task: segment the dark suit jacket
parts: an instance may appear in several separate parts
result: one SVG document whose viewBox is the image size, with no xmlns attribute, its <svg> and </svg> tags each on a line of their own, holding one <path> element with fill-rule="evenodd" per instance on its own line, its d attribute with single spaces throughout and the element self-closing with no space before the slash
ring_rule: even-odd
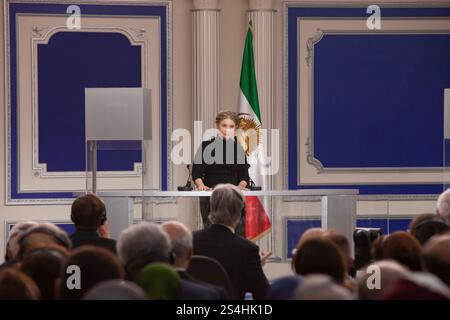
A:
<svg viewBox="0 0 450 320">
<path fill-rule="evenodd" d="M 194 254 L 208 256 L 220 262 L 228 274 L 233 285 L 236 296 L 235 299 L 243 299 L 246 292 L 252 292 L 255 299 L 263 299 L 268 286 L 268 281 L 262 269 L 258 246 L 251 242 L 235 234 L 225 226 L 214 224 L 205 229 L 194 233 Z"/>
<path fill-rule="evenodd" d="M 223 287 L 216 286 L 196 279 L 189 275 L 186 271 L 182 270 L 177 270 L 177 272 L 182 280 L 188 281 L 197 284 L 211 289 L 215 291 L 219 294 L 220 300 L 225 300 L 229 299 L 229 298 L 226 291 Z"/>
<path fill-rule="evenodd" d="M 181 295 L 179 300 L 220 300 L 220 296 L 218 292 L 213 289 L 197 284 L 193 282 L 181 279 Z"/>
<path fill-rule="evenodd" d="M 96 231 L 78 230 L 71 236 L 72 248 L 76 248 L 83 245 L 92 245 L 97 246 L 108 249 L 115 253 L 116 253 L 116 240 L 112 239 L 104 238 L 99 236 Z"/>
</svg>

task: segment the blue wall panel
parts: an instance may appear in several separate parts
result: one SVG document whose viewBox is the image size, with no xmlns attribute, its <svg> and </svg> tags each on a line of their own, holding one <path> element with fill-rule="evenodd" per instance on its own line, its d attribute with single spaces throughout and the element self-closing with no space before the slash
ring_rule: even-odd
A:
<svg viewBox="0 0 450 320">
<path fill-rule="evenodd" d="M 293 249 L 295 249 L 300 238 L 305 231 L 310 228 L 321 228 L 321 221 L 318 219 L 287 219 L 286 226 L 286 237 L 287 243 L 286 248 L 287 252 L 285 252 L 287 258 L 291 258 Z M 397 231 L 406 231 L 411 220 L 410 218 L 393 218 L 389 219 L 385 218 L 359 218 L 356 223 L 357 227 L 370 228 L 381 228 L 382 233 L 385 235 Z"/>
<path fill-rule="evenodd" d="M 314 47 L 314 123 L 314 155 L 327 168 L 366 168 L 383 167 L 405 169 L 413 167 L 427 168 L 442 166 L 443 108 L 443 88 L 450 86 L 450 35 L 424 32 L 417 34 L 382 34 L 382 31 L 375 34 L 329 34 L 330 29 Z M 318 185 L 298 184 L 298 172 L 299 149 L 297 150 L 299 136 L 298 119 L 298 90 L 299 86 L 298 69 L 298 20 L 314 18 L 367 19 L 366 7 L 355 8 L 341 7 L 316 7 L 309 8 L 288 4 L 287 9 L 287 67 L 288 133 L 289 146 L 288 155 L 288 189 L 311 188 L 358 188 L 361 194 L 437 194 L 443 191 L 442 184 L 412 184 Z M 446 7 L 382 7 L 382 18 L 396 19 L 409 18 L 432 19 L 437 18 L 450 19 L 450 8 Z"/>
<path fill-rule="evenodd" d="M 53 100 L 50 105 L 45 106 L 46 110 L 40 108 L 39 112 L 45 113 L 50 119 L 40 119 L 42 126 L 50 125 L 39 136 L 43 153 L 38 160 L 48 163 L 50 171 L 83 171 L 84 165 L 82 144 L 84 140 L 80 133 L 80 114 L 74 115 L 72 101 L 67 100 L 73 92 L 63 92 L 56 91 L 53 85 L 63 85 L 55 82 L 63 73 L 55 69 L 56 74 L 41 75 L 40 81 L 44 82 L 48 78 L 53 81 L 52 87 L 43 88 L 40 92 L 47 99 Z M 22 14 L 51 15 L 66 15 L 68 4 L 46 3 L 9 3 L 8 7 L 9 11 L 9 31 L 8 35 L 9 67 L 10 77 L 8 81 L 10 88 L 9 124 L 11 133 L 9 143 L 8 183 L 9 187 L 8 199 L 15 200 L 56 199 L 64 199 L 73 198 L 72 193 L 62 192 L 21 192 L 19 187 L 18 150 L 17 71 L 17 15 Z M 161 27 L 160 34 L 161 43 L 160 54 L 160 82 L 161 120 L 161 190 L 167 190 L 168 174 L 167 160 L 168 90 L 168 77 L 169 67 L 167 59 L 169 55 L 168 41 L 168 3 L 162 3 L 158 5 L 134 5 L 106 3 L 101 5 L 92 5 L 86 4 L 80 5 L 82 14 L 105 16 L 128 17 L 132 16 L 145 17 L 150 16 L 159 18 Z M 110 35 L 112 43 L 103 43 L 107 47 L 101 48 L 94 45 L 96 49 L 89 53 L 83 46 L 77 46 L 75 52 L 76 60 L 72 67 L 87 69 L 80 62 L 88 56 L 95 57 L 101 65 L 92 65 L 95 70 L 110 72 L 111 78 L 95 77 L 92 82 L 82 81 L 86 84 L 99 87 L 114 85 L 120 85 L 128 87 L 136 87 L 140 85 L 141 78 L 137 76 L 137 48 L 125 47 L 125 43 L 119 40 L 116 35 Z M 132 163 L 140 161 L 138 153 L 126 151 L 113 159 L 107 159 L 112 154 L 104 154 L 99 164 L 101 170 L 116 170 L 131 169 Z M 80 71 L 71 67 L 71 62 L 55 56 L 53 52 L 45 52 L 45 46 L 41 46 L 39 55 L 42 63 L 47 63 L 50 67 L 48 59 L 53 55 L 57 64 L 68 73 L 62 83 L 73 81 L 69 78 L 73 72 L 76 76 L 77 80 L 81 80 Z M 64 123 L 60 118 L 62 107 L 68 107 L 70 116 L 74 116 L 72 123 Z M 79 92 L 80 82 L 75 81 L 75 98 L 80 102 L 81 96 Z M 74 146 L 78 153 L 68 151 L 63 144 L 63 140 Z M 88 39 L 85 35 L 80 35 L 77 42 L 89 41 L 92 45 L 93 38 Z M 66 137 L 53 136 L 58 129 L 63 129 Z M 126 55 L 126 59 L 115 54 L 115 49 Z M 116 66 L 111 70 L 105 70 L 112 64 Z M 117 76 L 119 71 L 124 73 L 124 77 Z M 60 102 L 63 97 L 65 99 L 62 106 Z M 52 51 L 49 45 L 46 51 Z M 102 55 L 102 62 L 97 59 Z M 97 36 L 96 40 L 104 42 Z M 126 61 L 129 57 L 133 61 Z M 64 34 L 60 37 L 67 38 Z"/>
<path fill-rule="evenodd" d="M 120 33 L 60 32 L 52 37 L 48 44 L 38 46 L 39 107 L 39 162 L 47 164 L 47 170 L 51 172 L 76 171 L 85 171 L 85 114 L 84 110 L 85 98 L 85 88 L 108 87 L 142 87 L 141 76 L 141 47 L 131 45 L 128 39 Z M 138 149 L 134 151 L 100 151 L 98 159 L 99 170 L 122 171 L 128 170 L 132 171 L 134 162 L 140 162 L 140 153 Z"/>
<path fill-rule="evenodd" d="M 443 107 L 443 89 L 450 87 L 450 35 L 433 34 L 419 35 L 325 35 L 314 47 L 314 138 L 315 156 L 326 168 L 379 167 L 442 167 Z"/>
</svg>

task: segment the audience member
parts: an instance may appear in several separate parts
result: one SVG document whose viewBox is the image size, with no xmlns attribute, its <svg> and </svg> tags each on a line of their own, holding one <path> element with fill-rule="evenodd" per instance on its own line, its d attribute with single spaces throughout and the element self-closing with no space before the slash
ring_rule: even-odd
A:
<svg viewBox="0 0 450 320">
<path fill-rule="evenodd" d="M 22 272 L 13 268 L 9 268 L 0 271 L 0 300 L 36 300 L 40 299 L 40 294 L 39 290 L 37 286 L 31 278 Z"/>
<path fill-rule="evenodd" d="M 296 300 L 354 300 L 351 294 L 348 290 L 341 286 L 336 284 L 331 277 L 323 274 L 312 274 L 303 278 L 302 281 L 297 288 L 293 298 Z"/>
<path fill-rule="evenodd" d="M 413 271 L 422 271 L 421 250 L 421 246 L 417 239 L 407 232 L 402 231 L 398 231 L 386 236 L 383 236 L 376 240 L 373 246 L 374 256 L 375 260 L 381 260 L 390 259 L 394 260 Z"/>
<path fill-rule="evenodd" d="M 146 294 L 141 287 L 132 282 L 124 280 L 107 280 L 96 285 L 89 290 L 84 296 L 82 300 L 147 300 Z"/>
<path fill-rule="evenodd" d="M 431 213 L 424 213 L 416 216 L 409 224 L 408 231 L 419 241 L 421 245 L 424 245 L 432 236 L 442 234 L 447 232 L 450 230 L 450 226 L 446 223 L 444 219 L 438 215 Z"/>
<path fill-rule="evenodd" d="M 439 195 L 437 202 L 437 206 L 436 211 L 437 215 L 441 217 L 445 221 L 450 224 L 450 189 L 448 189 Z"/>
<path fill-rule="evenodd" d="M 93 194 L 89 194 L 78 198 L 73 203 L 71 209 L 71 219 L 74 224 L 76 229 L 74 233 L 71 237 L 73 248 L 76 248 L 83 245 L 92 245 L 101 247 L 116 252 L 116 241 L 108 238 L 109 236 L 109 230 L 107 220 L 106 209 L 104 204 L 100 198 Z"/>
<path fill-rule="evenodd" d="M 229 298 L 225 288 L 206 283 L 198 280 L 189 275 L 186 271 L 193 255 L 193 236 L 191 231 L 186 226 L 179 222 L 173 221 L 162 223 L 162 228 L 169 236 L 171 243 L 171 247 L 173 258 L 172 265 L 183 280 L 192 282 L 200 285 L 209 287 L 212 289 L 217 291 L 220 295 L 222 300 Z"/>
<path fill-rule="evenodd" d="M 118 258 L 109 250 L 95 246 L 86 245 L 73 250 L 66 263 L 63 268 L 59 282 L 59 293 L 58 298 L 65 300 L 79 300 L 89 289 L 105 280 L 120 279 L 124 279 L 124 270 Z M 71 266 L 77 266 L 79 272 L 70 269 Z"/>
<path fill-rule="evenodd" d="M 338 284 L 344 285 L 346 275 L 346 266 L 343 255 L 335 244 L 330 240 L 324 237 L 318 237 L 316 238 L 312 238 L 307 240 L 297 249 L 293 258 L 293 268 L 296 273 L 302 276 L 313 274 L 324 274 L 329 276 Z"/>
<path fill-rule="evenodd" d="M 424 269 L 440 278 L 446 285 L 450 287 L 450 233 L 445 235 L 437 236 L 429 240 L 423 249 L 423 256 Z"/>
<path fill-rule="evenodd" d="M 221 263 L 224 268 L 227 272 L 233 285 L 236 299 L 243 299 L 246 292 L 252 292 L 254 299 L 264 299 L 268 285 L 268 281 L 263 271 L 258 246 L 252 242 L 241 237 L 235 234 L 236 228 L 240 222 L 242 209 L 244 208 L 245 200 L 241 190 L 235 186 L 230 184 L 220 184 L 215 187 L 210 199 L 210 221 L 213 223 L 205 229 L 194 233 L 194 254 L 211 257 Z"/>
<path fill-rule="evenodd" d="M 368 265 L 363 271 L 358 274 L 357 281 L 357 294 L 359 300 L 380 300 L 387 291 L 401 279 L 405 278 L 410 272 L 407 268 L 392 260 L 381 260 Z"/>
<path fill-rule="evenodd" d="M 171 253 L 170 240 L 168 236 L 161 226 L 153 223 L 143 222 L 132 226 L 124 230 L 119 237 L 117 245 L 117 251 L 120 259 L 124 263 L 128 279 L 136 282 L 141 271 L 146 265 L 159 262 L 170 264 L 171 260 L 174 261 L 174 255 Z M 221 297 L 215 290 L 187 281 L 181 279 L 181 294 L 180 299 L 185 300 L 217 300 Z"/>
<path fill-rule="evenodd" d="M 147 298 L 151 300 L 177 300 L 181 298 L 182 293 L 181 278 L 177 272 L 167 264 L 163 263 L 152 263 L 143 268 L 137 278 L 137 283 L 143 288 L 147 295 Z"/>
<path fill-rule="evenodd" d="M 30 276 L 39 288 L 41 293 L 41 298 L 45 300 L 51 300 L 55 298 L 55 293 L 56 281 L 61 274 L 69 256 L 69 251 L 63 247 L 56 245 L 50 245 L 46 247 L 34 249 L 28 252 L 23 259 L 21 265 L 21 271 Z"/>
</svg>

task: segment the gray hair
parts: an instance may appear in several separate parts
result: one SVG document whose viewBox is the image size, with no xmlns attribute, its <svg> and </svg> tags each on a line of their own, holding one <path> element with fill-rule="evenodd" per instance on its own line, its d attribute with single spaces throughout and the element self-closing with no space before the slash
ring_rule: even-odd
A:
<svg viewBox="0 0 450 320">
<path fill-rule="evenodd" d="M 21 222 L 14 225 L 12 229 L 10 230 L 7 244 L 9 252 L 11 255 L 9 258 L 11 259 L 17 256 L 20 250 L 19 241 L 20 240 L 22 235 L 32 228 L 38 225 L 38 223 L 34 221 L 24 221 L 26 222 Z"/>
<path fill-rule="evenodd" d="M 70 250 L 72 246 L 71 240 L 66 232 L 55 224 L 47 222 L 39 223 L 29 228 L 24 232 L 20 233 L 17 239 L 19 247 L 18 255 L 22 255 L 27 249 L 25 248 L 29 245 L 27 240 L 25 239 L 32 234 L 46 234 L 52 236 L 54 241 L 56 239 L 57 244 L 61 245 Z"/>
<path fill-rule="evenodd" d="M 140 255 L 145 254 L 151 251 L 156 255 L 168 260 L 170 255 L 170 241 L 168 235 L 165 233 L 160 225 L 154 223 L 142 222 L 141 223 L 130 226 L 121 233 L 117 242 L 117 252 L 119 257 L 124 264 L 126 264 L 132 259 Z"/>
<path fill-rule="evenodd" d="M 216 224 L 220 224 L 232 227 L 239 221 L 241 217 L 242 209 L 244 208 L 245 202 L 244 196 L 239 188 L 231 184 L 220 184 L 215 187 L 210 199 L 210 206 L 211 210 L 209 219 L 212 223 Z"/>
<path fill-rule="evenodd" d="M 193 236 L 191 231 L 183 224 L 179 222 L 175 221 L 168 221 L 161 225 L 164 231 L 168 234 L 171 241 L 172 251 L 177 257 L 183 257 L 188 254 L 189 250 L 193 248 Z"/>
<path fill-rule="evenodd" d="M 294 295 L 294 300 L 354 300 L 349 290 L 335 283 L 332 278 L 327 275 L 317 274 L 312 274 L 302 278 L 297 288 Z"/>
<path fill-rule="evenodd" d="M 450 222 L 450 189 L 448 189 L 439 195 L 437 202 L 437 213 L 444 219 L 448 222 Z"/>
</svg>

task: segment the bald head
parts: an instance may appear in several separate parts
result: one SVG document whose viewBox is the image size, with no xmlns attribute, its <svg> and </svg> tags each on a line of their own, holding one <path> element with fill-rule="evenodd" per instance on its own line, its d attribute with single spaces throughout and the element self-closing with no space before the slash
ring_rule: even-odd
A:
<svg viewBox="0 0 450 320">
<path fill-rule="evenodd" d="M 174 255 L 174 266 L 179 268 L 186 269 L 189 264 L 191 258 L 193 253 L 193 239 L 192 232 L 183 224 L 179 222 L 175 221 L 170 221 L 162 224 L 162 228 L 168 235 L 170 239 L 171 243 L 171 248 Z"/>
<path fill-rule="evenodd" d="M 446 235 L 437 236 L 430 239 L 423 248 L 422 252 L 424 265 L 425 269 L 429 272 L 437 276 L 445 283 L 450 287 L 450 274 L 448 270 L 450 270 L 450 234 L 444 234 Z"/>
</svg>

